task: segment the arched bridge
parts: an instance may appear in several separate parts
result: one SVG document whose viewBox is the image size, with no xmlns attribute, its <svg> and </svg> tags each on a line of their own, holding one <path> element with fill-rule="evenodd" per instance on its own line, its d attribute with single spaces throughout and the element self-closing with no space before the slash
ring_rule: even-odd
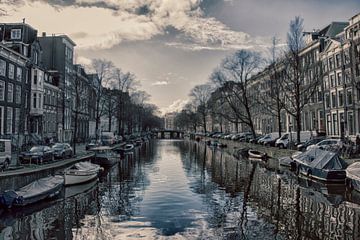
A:
<svg viewBox="0 0 360 240">
<path fill-rule="evenodd" d="M 164 129 L 160 130 L 153 130 L 153 136 L 154 136 L 159 139 L 177 139 L 184 138 L 184 131 L 180 130 Z"/>
</svg>

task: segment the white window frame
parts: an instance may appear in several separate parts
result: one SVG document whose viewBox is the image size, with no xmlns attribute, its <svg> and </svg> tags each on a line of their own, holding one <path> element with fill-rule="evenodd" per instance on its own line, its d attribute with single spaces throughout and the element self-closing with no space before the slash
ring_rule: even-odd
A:
<svg viewBox="0 0 360 240">
<path fill-rule="evenodd" d="M 6 76 L 6 61 L 2 59 L 0 59 L 0 76 Z"/>
<path fill-rule="evenodd" d="M 12 103 L 14 99 L 13 100 L 14 95 L 13 97 L 14 93 L 14 87 L 12 83 L 8 83 L 7 99 L 7 102 Z M 10 90 L 11 88 L 11 92 Z"/>
<path fill-rule="evenodd" d="M 8 74 L 9 79 L 14 79 L 15 72 L 15 68 L 14 64 L 9 63 L 8 68 L 9 71 Z"/>
<path fill-rule="evenodd" d="M 7 115 L 6 120 L 7 118 L 6 125 L 6 133 L 8 134 L 12 134 L 13 120 L 13 108 L 11 107 L 7 107 Z"/>
</svg>

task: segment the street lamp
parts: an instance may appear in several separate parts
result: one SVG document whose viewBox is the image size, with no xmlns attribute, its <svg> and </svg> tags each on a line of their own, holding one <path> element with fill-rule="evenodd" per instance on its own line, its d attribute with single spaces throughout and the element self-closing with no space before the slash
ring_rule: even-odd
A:
<svg viewBox="0 0 360 240">
<path fill-rule="evenodd" d="M 344 116 L 341 117 L 340 127 L 341 129 L 340 128 L 341 132 L 341 139 L 344 139 L 345 135 L 344 137 L 345 134 L 344 133 L 345 128 L 344 130 L 345 124 Z"/>
</svg>

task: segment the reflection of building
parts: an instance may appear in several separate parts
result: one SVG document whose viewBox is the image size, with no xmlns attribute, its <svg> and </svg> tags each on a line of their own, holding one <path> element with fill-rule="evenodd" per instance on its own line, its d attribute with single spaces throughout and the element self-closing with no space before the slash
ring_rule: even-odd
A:
<svg viewBox="0 0 360 240">
<path fill-rule="evenodd" d="M 169 113 L 165 114 L 164 118 L 165 120 L 165 129 L 175 129 L 174 122 L 174 118 L 175 120 L 176 113 L 172 112 L 174 113 Z"/>
</svg>

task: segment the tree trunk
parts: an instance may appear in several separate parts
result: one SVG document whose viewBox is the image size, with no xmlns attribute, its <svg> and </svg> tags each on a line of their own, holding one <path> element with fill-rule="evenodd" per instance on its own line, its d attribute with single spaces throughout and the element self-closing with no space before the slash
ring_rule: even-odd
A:
<svg viewBox="0 0 360 240">
<path fill-rule="evenodd" d="M 74 129 L 73 144 L 73 152 L 75 156 L 76 154 L 76 142 L 78 127 L 78 113 L 76 110 L 75 114 L 74 125 Z"/>
</svg>

